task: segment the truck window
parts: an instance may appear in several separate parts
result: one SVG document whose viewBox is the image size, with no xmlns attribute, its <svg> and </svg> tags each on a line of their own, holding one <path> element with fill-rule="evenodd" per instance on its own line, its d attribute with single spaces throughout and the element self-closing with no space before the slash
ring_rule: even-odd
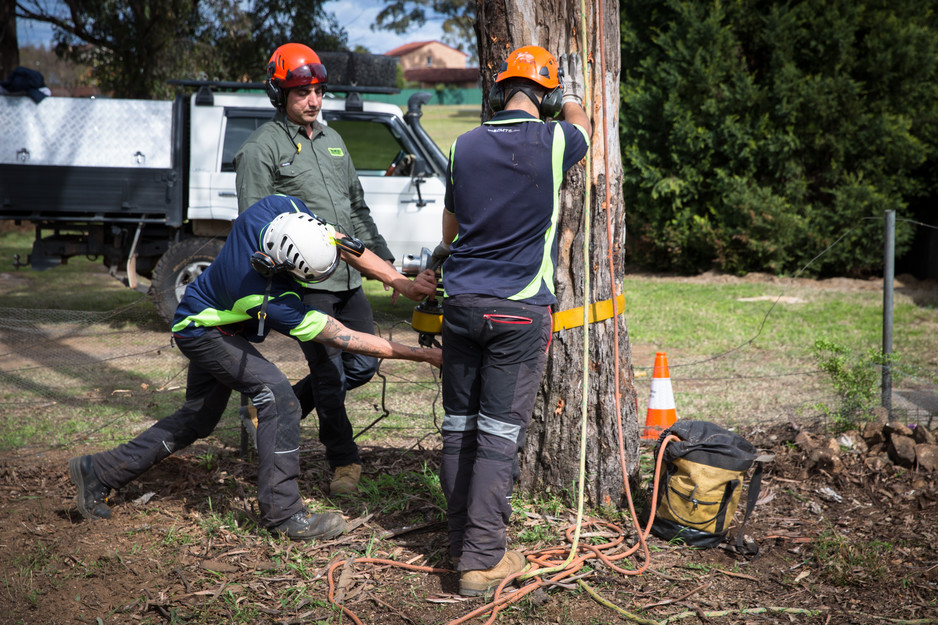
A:
<svg viewBox="0 0 938 625">
<path fill-rule="evenodd" d="M 227 121 L 223 146 L 221 172 L 235 172 L 233 161 L 235 156 L 240 148 L 254 130 L 271 118 L 269 114 L 264 117 L 248 116 L 234 112 L 228 112 Z"/>
<path fill-rule="evenodd" d="M 359 120 L 331 120 L 328 125 L 337 131 L 342 137 L 348 149 L 357 172 L 361 176 L 383 176 L 389 167 L 395 160 L 404 147 L 392 133 L 388 126 L 379 122 Z"/>
</svg>

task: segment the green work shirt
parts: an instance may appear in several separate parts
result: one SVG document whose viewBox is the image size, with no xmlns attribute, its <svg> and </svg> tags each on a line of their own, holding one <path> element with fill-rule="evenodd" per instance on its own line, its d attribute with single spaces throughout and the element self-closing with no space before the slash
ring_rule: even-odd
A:
<svg viewBox="0 0 938 625">
<path fill-rule="evenodd" d="M 335 227 L 337 231 L 360 239 L 370 250 L 383 259 L 394 260 L 384 238 L 379 233 L 364 199 L 364 193 L 345 143 L 337 132 L 317 122 L 313 124 L 312 136 L 308 137 L 304 128 L 288 120 L 283 111 L 278 111 L 273 118 L 254 131 L 235 156 L 236 184 L 240 214 L 259 200 L 271 194 L 283 194 L 299 197 L 312 212 Z M 332 291 L 350 290 L 361 286 L 361 274 L 343 261 L 330 279 L 316 285 L 317 289 Z"/>
</svg>

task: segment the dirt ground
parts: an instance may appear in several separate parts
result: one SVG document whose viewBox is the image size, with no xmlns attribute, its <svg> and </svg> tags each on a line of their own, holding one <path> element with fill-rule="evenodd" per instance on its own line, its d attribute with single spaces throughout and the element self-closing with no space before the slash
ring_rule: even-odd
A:
<svg viewBox="0 0 938 625">
<path fill-rule="evenodd" d="M 412 571 L 365 559 L 347 567 L 341 560 L 368 557 L 447 569 L 444 528 L 430 500 L 416 491 L 410 510 L 371 513 L 355 498 L 336 501 L 355 529 L 335 541 L 305 544 L 276 540 L 254 526 L 254 501 L 245 495 L 253 483 L 253 464 L 240 459 L 236 449 L 222 449 L 209 464 L 201 443 L 178 457 L 172 457 L 111 499 L 113 519 L 88 522 L 79 516 L 65 465 L 74 451 L 6 454 L 0 464 L 0 558 L 4 569 L 0 591 L 0 623 L 353 623 L 328 604 L 328 566 L 340 562 L 333 576 L 344 605 L 364 623 L 449 623 L 486 604 L 482 599 L 459 599 L 455 573 Z M 650 559 L 643 575 L 620 574 L 595 558 L 574 574 L 617 608 L 603 606 L 574 581 L 538 590 L 501 611 L 498 623 L 609 623 L 627 620 L 619 610 L 642 615 L 646 622 L 729 623 L 938 623 L 938 476 L 868 461 L 862 454 L 845 454 L 845 471 L 807 470 L 806 453 L 793 443 L 796 430 L 786 424 L 748 434 L 751 441 L 776 455 L 766 470 L 760 501 L 745 531 L 761 547 L 758 556 L 749 560 L 723 548 L 699 551 L 649 538 Z M 569 511 L 549 515 L 528 510 L 513 517 L 510 540 L 534 525 L 557 533 L 525 547 L 528 554 L 568 546 L 556 536 L 573 520 Z M 366 448 L 364 459 L 370 473 L 420 471 L 424 463 L 433 465 L 438 452 Z M 625 539 L 604 553 L 614 555 L 637 543 L 626 516 L 605 514 L 623 533 L 606 526 L 586 526 L 594 544 Z M 320 499 L 327 485 L 320 461 L 307 462 L 300 489 Z M 619 568 L 642 567 L 646 559 L 639 557 L 618 560 Z"/>
<path fill-rule="evenodd" d="M 352 529 L 337 540 L 304 544 L 275 539 L 256 527 L 255 463 L 211 437 L 172 457 L 111 498 L 112 520 L 85 521 L 78 513 L 66 465 L 70 457 L 99 448 L 6 452 L 0 455 L 0 624 L 271 623 L 434 624 L 456 622 L 488 604 L 483 600 L 458 597 L 456 574 L 448 570 L 445 529 L 433 494 L 416 485 L 406 507 L 390 510 L 363 496 L 334 500 Z M 790 422 L 738 432 L 775 457 L 767 466 L 759 501 L 744 531 L 760 547 L 757 557 L 745 558 L 724 547 L 699 551 L 649 538 L 649 557 L 638 554 L 613 561 L 621 569 L 646 569 L 639 575 L 618 571 L 596 557 L 560 583 L 544 586 L 503 608 L 498 623 L 820 623 L 938 623 L 938 473 L 896 467 L 884 455 L 844 451 L 842 471 L 826 470 L 809 462 L 807 452 L 794 442 L 799 428 L 821 435 L 811 424 Z M 573 512 L 526 505 L 513 516 L 508 539 L 532 557 L 554 550 L 562 560 L 570 543 L 562 538 L 575 519 Z M 430 441 L 417 448 L 364 447 L 367 479 L 437 470 L 439 452 Z M 585 542 L 614 559 L 639 543 L 627 510 L 604 510 L 599 526 L 587 518 Z M 327 500 L 328 479 L 319 442 L 304 441 L 301 490 L 311 502 Z M 330 594 L 350 612 L 344 613 L 329 601 Z M 836 288 L 865 288 L 852 280 Z M 485 623 L 485 614 L 461 622 Z M 410 570 L 385 562 L 408 563 Z M 594 598 L 583 583 L 608 603 Z"/>
</svg>

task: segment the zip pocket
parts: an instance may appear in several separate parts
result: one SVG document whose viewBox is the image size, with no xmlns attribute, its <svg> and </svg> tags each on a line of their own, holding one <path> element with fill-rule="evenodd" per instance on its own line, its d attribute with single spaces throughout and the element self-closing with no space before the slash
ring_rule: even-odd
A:
<svg viewBox="0 0 938 625">
<path fill-rule="evenodd" d="M 488 322 L 493 323 L 520 325 L 530 325 L 534 322 L 529 318 L 521 316 L 489 313 L 483 315 L 483 319 Z"/>
</svg>

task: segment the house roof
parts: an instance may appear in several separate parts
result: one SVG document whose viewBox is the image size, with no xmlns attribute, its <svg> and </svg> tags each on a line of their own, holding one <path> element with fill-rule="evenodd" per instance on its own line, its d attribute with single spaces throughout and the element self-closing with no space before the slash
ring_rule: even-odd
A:
<svg viewBox="0 0 938 625">
<path fill-rule="evenodd" d="M 415 82 L 432 83 L 458 83 L 479 82 L 481 74 L 478 67 L 473 67 L 469 68 L 420 68 L 408 70 L 403 73 L 406 80 Z"/>
<path fill-rule="evenodd" d="M 437 44 L 451 49 L 467 57 L 469 56 L 468 54 L 450 46 L 437 40 L 431 40 L 429 41 L 412 42 L 410 43 L 404 44 L 384 53 L 387 56 L 396 56 L 398 57 L 420 49 L 430 44 Z"/>
</svg>

